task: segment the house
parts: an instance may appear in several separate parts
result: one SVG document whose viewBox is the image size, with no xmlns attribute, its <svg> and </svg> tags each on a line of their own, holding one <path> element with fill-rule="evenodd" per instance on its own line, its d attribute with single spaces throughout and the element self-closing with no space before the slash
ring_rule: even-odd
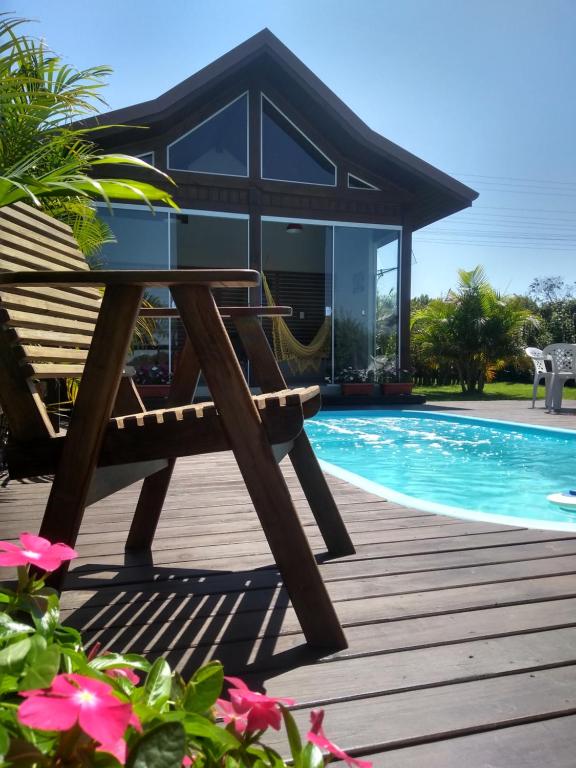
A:
<svg viewBox="0 0 576 768">
<path fill-rule="evenodd" d="M 162 210 L 153 215 L 143 206 L 118 205 L 112 217 L 104 207 L 101 214 L 116 234 L 118 243 L 106 247 L 103 259 L 110 268 L 250 267 L 263 273 L 265 294 L 231 289 L 217 298 L 224 304 L 261 303 L 264 299 L 293 307 L 293 317 L 275 324 L 274 343 L 288 378 L 293 381 L 334 382 L 344 368 L 367 369 L 376 359 L 388 369 L 408 367 L 411 252 L 412 232 L 471 205 L 477 193 L 371 130 L 267 28 L 156 99 L 99 116 L 98 123 L 113 127 L 99 135 L 103 149 L 136 154 L 170 175 L 178 185 L 174 195 L 182 212 Z M 160 383 L 173 365 L 182 336 L 178 321 L 163 321 L 157 330 L 157 349 L 138 351 L 135 362 L 142 382 Z M 168 293 L 160 291 L 151 299 L 160 304 L 168 303 Z"/>
</svg>

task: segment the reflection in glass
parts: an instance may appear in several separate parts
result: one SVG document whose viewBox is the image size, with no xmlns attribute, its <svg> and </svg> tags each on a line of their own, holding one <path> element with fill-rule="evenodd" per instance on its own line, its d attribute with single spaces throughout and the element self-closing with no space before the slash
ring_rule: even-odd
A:
<svg viewBox="0 0 576 768">
<path fill-rule="evenodd" d="M 169 146 L 168 151 L 168 169 L 214 174 L 240 176 L 246 177 L 248 173 L 248 95 L 244 94 Z"/>
<path fill-rule="evenodd" d="M 349 173 L 348 176 L 348 187 L 353 189 L 374 190 L 378 191 L 378 188 L 373 185 L 354 175 Z"/>
<path fill-rule="evenodd" d="M 263 96 L 262 101 L 262 178 L 269 179 L 332 186 L 336 184 L 336 167 L 321 151 L 317 149 L 307 137 L 276 109 L 268 99 Z"/>
<path fill-rule="evenodd" d="M 376 374 L 383 366 L 396 366 L 397 327 L 397 276 L 399 232 L 377 228 L 336 226 L 334 246 L 334 359 L 335 379 L 341 378 L 344 370 L 350 368 L 359 371 L 373 370 Z"/>
<path fill-rule="evenodd" d="M 158 212 L 154 214 L 147 209 L 138 210 L 130 208 L 113 208 L 113 214 L 106 208 L 98 208 L 98 216 L 106 222 L 114 234 L 117 242 L 107 244 L 103 247 L 100 257 L 101 267 L 108 269 L 169 269 L 168 236 L 168 214 Z M 135 380 L 136 384 L 168 384 L 170 362 L 168 320 L 149 321 L 144 322 L 139 322 L 137 333 L 133 339 L 128 364 L 136 369 Z M 145 291 L 144 298 L 152 307 L 165 307 L 169 305 L 169 292 L 167 288 L 151 288 Z"/>
<path fill-rule="evenodd" d="M 249 265 L 248 242 L 248 219 L 205 215 L 171 215 L 170 234 L 171 257 L 170 264 L 172 269 L 211 268 L 235 268 L 246 269 Z M 213 291 L 218 306 L 248 306 L 248 288 L 218 288 Z M 181 321 L 173 321 L 171 332 L 172 351 L 176 361 L 185 339 L 185 333 Z M 225 323 L 233 344 L 242 362 L 245 355 L 232 323 L 227 319 Z"/>
</svg>

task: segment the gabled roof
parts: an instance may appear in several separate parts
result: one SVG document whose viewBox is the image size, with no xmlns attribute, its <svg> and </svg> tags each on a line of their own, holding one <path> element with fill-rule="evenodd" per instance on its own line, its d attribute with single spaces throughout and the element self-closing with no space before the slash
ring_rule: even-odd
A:
<svg viewBox="0 0 576 768">
<path fill-rule="evenodd" d="M 268 29 L 264 29 L 255 35 L 157 98 L 101 115 L 84 124 L 115 125 L 147 125 L 151 128 L 174 119 L 186 106 L 244 71 L 264 67 L 267 74 L 273 72 L 280 78 L 290 100 L 305 111 L 313 110 L 315 120 L 326 134 L 346 148 L 345 155 L 411 192 L 415 197 L 412 209 L 413 225 L 415 229 L 470 206 L 478 193 L 370 129 L 362 120 Z M 119 141 L 119 133 L 127 132 L 130 128 L 117 128 L 105 133 L 101 141 L 107 145 Z"/>
</svg>

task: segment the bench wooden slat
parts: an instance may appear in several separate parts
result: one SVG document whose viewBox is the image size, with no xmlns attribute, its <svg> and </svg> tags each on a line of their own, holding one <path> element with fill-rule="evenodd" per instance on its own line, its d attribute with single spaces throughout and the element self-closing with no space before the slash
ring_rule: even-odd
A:
<svg viewBox="0 0 576 768">
<path fill-rule="evenodd" d="M 88 264 L 82 269 L 79 262 L 71 264 L 65 261 L 54 258 L 55 254 L 39 255 L 35 252 L 29 253 L 21 249 L 15 248 L 13 243 L 8 243 L 0 237 L 0 255 L 7 264 L 7 271 L 16 271 L 20 269 L 19 264 L 21 264 L 23 269 L 32 267 L 35 270 L 44 270 L 67 269 L 77 272 L 88 271 Z"/>
<path fill-rule="evenodd" d="M 10 309 L 9 313 L 0 303 L 0 323 L 12 328 L 17 329 L 21 327 L 25 328 L 44 329 L 51 331 L 56 331 L 54 320 L 54 316 L 38 314 L 37 312 Z M 69 317 L 61 319 L 58 324 L 58 330 L 67 334 L 72 333 L 77 333 L 83 335 L 92 334 L 94 327 L 94 323 L 89 321 L 77 321 Z"/>
<path fill-rule="evenodd" d="M 23 345 L 19 347 L 22 351 L 24 360 L 33 364 L 41 362 L 48 362 L 55 363 L 59 362 L 76 361 L 84 364 L 86 359 L 87 353 L 87 349 L 81 349 L 58 347 Z"/>
<path fill-rule="evenodd" d="M 76 365 L 69 363 L 55 364 L 57 363 L 24 363 L 22 366 L 25 376 L 29 378 L 47 379 L 56 378 L 76 378 L 81 377 L 84 371 L 84 363 Z"/>
<path fill-rule="evenodd" d="M 41 258 L 60 263 L 63 267 L 78 270 L 86 270 L 88 266 L 81 253 L 77 250 L 52 242 L 46 238 L 42 238 L 31 231 L 27 232 L 22 227 L 18 227 L 6 218 L 2 218 L 0 232 L 0 251 L 28 254 L 32 256 L 36 255 Z"/>
<path fill-rule="evenodd" d="M 10 328 L 13 342 L 18 342 L 22 345 L 36 345 L 41 342 L 48 347 L 65 347 L 87 349 L 90 345 L 93 338 L 89 335 L 85 335 L 73 333 L 67 333 L 42 329 L 20 327 L 19 329 Z"/>
<path fill-rule="evenodd" d="M 82 309 L 51 301 L 10 293 L 6 291 L 0 286 L 0 303 L 7 309 L 24 310 L 28 308 L 30 312 L 42 312 L 57 318 L 63 318 L 67 317 L 78 318 L 87 323 L 95 323 L 98 316 L 98 310 Z"/>
<path fill-rule="evenodd" d="M 101 298 L 89 298 L 70 292 L 65 289 L 51 288 L 40 288 L 31 286 L 19 287 L 10 286 L 2 289 L 2 294 L 9 293 L 27 297 L 38 301 L 42 301 L 46 298 L 50 299 L 59 304 L 93 312 L 97 318 L 101 303 Z"/>
<path fill-rule="evenodd" d="M 78 252 L 78 247 L 70 227 L 66 224 L 57 220 L 45 213 L 28 205 L 18 203 L 12 206 L 3 208 L 0 217 L 22 224 L 27 229 L 34 231 L 43 236 L 48 234 L 51 241 L 62 244 Z"/>
</svg>

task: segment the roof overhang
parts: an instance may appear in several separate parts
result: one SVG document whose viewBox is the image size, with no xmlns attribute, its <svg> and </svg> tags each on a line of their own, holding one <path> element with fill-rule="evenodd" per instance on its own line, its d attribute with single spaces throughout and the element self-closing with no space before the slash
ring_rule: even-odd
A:
<svg viewBox="0 0 576 768">
<path fill-rule="evenodd" d="M 172 123 L 189 108 L 191 103 L 204 98 L 211 92 L 231 80 L 260 69 L 278 80 L 293 103 L 309 115 L 313 111 L 316 121 L 334 143 L 345 146 L 349 157 L 410 192 L 413 198 L 410 210 L 411 227 L 417 229 L 470 206 L 478 193 L 369 128 L 362 120 L 268 29 L 265 29 L 155 99 L 103 114 L 86 121 L 84 125 L 107 125 L 111 128 L 98 138 L 104 146 L 131 142 L 137 132 L 129 127 L 145 125 L 155 132 Z"/>
</svg>

